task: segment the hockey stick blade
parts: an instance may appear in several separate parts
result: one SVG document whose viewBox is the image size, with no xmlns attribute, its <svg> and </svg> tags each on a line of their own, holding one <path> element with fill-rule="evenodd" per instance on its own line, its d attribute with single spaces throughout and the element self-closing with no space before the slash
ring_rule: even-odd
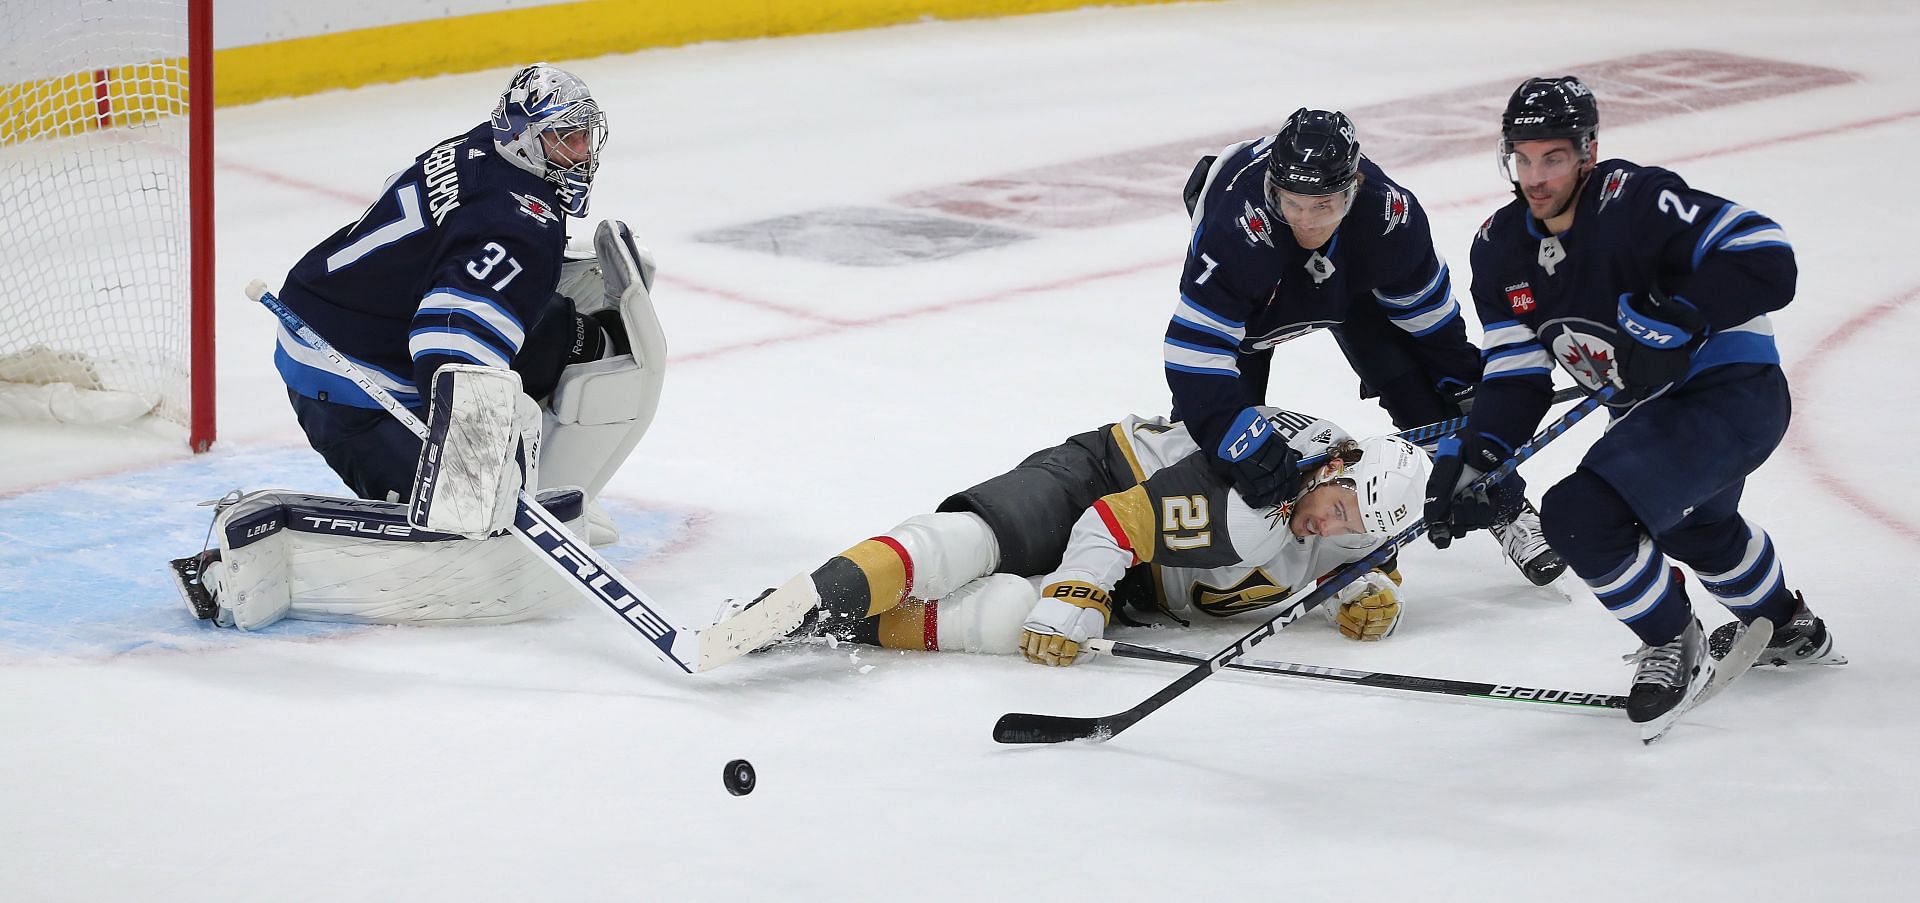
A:
<svg viewBox="0 0 1920 903">
<path fill-rule="evenodd" d="M 787 636 L 800 626 L 808 612 L 818 603 L 810 575 L 803 574 L 792 579 L 758 602 L 732 616 L 699 632 L 697 670 L 706 671 L 724 665 Z"/>
<path fill-rule="evenodd" d="M 992 739 L 1001 744 L 1048 744 L 1082 740 L 1104 741 L 1115 734 L 1106 719 L 1026 713 L 1006 713 L 995 723 Z"/>
</svg>

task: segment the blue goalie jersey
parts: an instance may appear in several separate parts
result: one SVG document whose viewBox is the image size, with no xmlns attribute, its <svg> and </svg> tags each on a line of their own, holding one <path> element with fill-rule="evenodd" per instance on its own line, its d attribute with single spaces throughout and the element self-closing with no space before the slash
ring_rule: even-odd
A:
<svg viewBox="0 0 1920 903">
<path fill-rule="evenodd" d="M 1674 172 L 1612 159 L 1597 165 L 1576 198 L 1574 224 L 1565 232 L 1550 236 L 1519 199 L 1500 209 L 1482 225 L 1473 244 L 1471 293 L 1484 329 L 1484 378 L 1470 426 L 1511 448 L 1525 439 L 1547 410 L 1552 369 L 1557 365 L 1591 393 L 1614 383 L 1615 347 L 1625 340 L 1617 324 L 1623 299 L 1654 286 L 1696 307 L 1708 321 L 1703 341 L 1694 348 L 1688 379 L 1705 370 L 1729 364 L 1778 364 L 1769 313 L 1792 301 L 1797 279 L 1796 259 L 1782 229 L 1768 217 L 1720 197 L 1691 188 Z"/>
<path fill-rule="evenodd" d="M 419 390 L 441 364 L 460 362 L 520 370 L 532 395 L 548 361 L 566 352 L 536 347 L 571 340 L 571 309 L 554 294 L 567 235 L 553 185 L 497 155 L 488 125 L 484 125 L 435 145 L 394 178 L 359 220 L 340 229 L 308 253 L 288 273 L 280 298 L 338 350 L 410 409 L 424 406 Z M 291 390 L 308 398 L 358 407 L 379 407 L 348 380 L 334 373 L 323 356 L 283 328 L 279 332 L 274 364 Z M 541 373 L 530 373 L 524 363 L 542 360 Z"/>
<path fill-rule="evenodd" d="M 1193 211 L 1193 230 L 1180 285 L 1180 299 L 1166 333 L 1163 355 L 1177 414 L 1186 423 L 1201 448 L 1217 448 L 1233 420 L 1247 405 L 1264 404 L 1266 367 L 1244 368 L 1251 357 L 1267 354 L 1276 345 L 1316 330 L 1343 325 L 1356 304 L 1377 305 L 1391 322 L 1410 337 L 1409 347 L 1431 372 L 1469 385 L 1479 379 L 1479 351 L 1468 341 L 1447 266 L 1434 249 L 1427 217 L 1416 198 L 1363 156 L 1358 164 L 1362 182 L 1344 219 L 1327 244 L 1317 249 L 1300 248 L 1287 226 L 1272 215 L 1262 186 L 1270 137 L 1229 147 L 1215 161 Z"/>
</svg>

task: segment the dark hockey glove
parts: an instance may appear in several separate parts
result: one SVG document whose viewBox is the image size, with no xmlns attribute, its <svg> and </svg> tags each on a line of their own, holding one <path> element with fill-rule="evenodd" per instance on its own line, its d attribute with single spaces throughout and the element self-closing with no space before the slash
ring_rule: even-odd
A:
<svg viewBox="0 0 1920 903">
<path fill-rule="evenodd" d="M 1436 390 L 1444 404 L 1450 404 L 1458 413 L 1452 416 L 1466 416 L 1472 412 L 1477 384 L 1463 382 L 1451 377 L 1442 377 L 1436 384 Z"/>
<path fill-rule="evenodd" d="M 1274 427 L 1256 408 L 1247 407 L 1235 420 L 1215 453 L 1236 490 L 1248 505 L 1255 508 L 1269 507 L 1291 499 L 1300 485 L 1299 464 L 1303 456 L 1278 435 Z"/>
<path fill-rule="evenodd" d="M 1463 437 L 1456 435 L 1441 440 L 1436 447 L 1433 465 L 1427 485 L 1424 515 L 1428 537 L 1437 548 L 1446 549 L 1453 539 L 1476 530 L 1490 527 L 1498 521 L 1497 506 L 1485 490 L 1467 491 L 1470 484 L 1499 465 L 1504 458 L 1491 442 L 1480 436 Z"/>
<path fill-rule="evenodd" d="M 1638 400 L 1685 378 L 1691 366 L 1696 340 L 1707 326 L 1704 316 L 1684 299 L 1670 298 L 1657 287 L 1650 287 L 1646 292 L 1621 294 L 1617 310 L 1617 323 L 1624 340 L 1617 344 L 1614 381 L 1627 399 Z"/>
</svg>

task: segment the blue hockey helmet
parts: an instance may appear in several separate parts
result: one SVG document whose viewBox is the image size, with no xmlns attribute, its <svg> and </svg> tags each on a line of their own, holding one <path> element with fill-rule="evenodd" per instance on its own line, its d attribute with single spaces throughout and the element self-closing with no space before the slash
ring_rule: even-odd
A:
<svg viewBox="0 0 1920 903">
<path fill-rule="evenodd" d="M 585 215 L 592 181 L 608 134 L 606 119 L 584 82 L 568 71 L 541 61 L 516 71 L 489 120 L 497 151 L 515 165 L 554 184 L 564 213 L 577 218 Z"/>
<path fill-rule="evenodd" d="M 1577 77 L 1569 75 L 1555 78 L 1538 77 L 1526 79 L 1512 94 L 1502 115 L 1502 153 L 1508 153 L 1514 142 L 1563 138 L 1573 141 L 1583 160 L 1589 156 L 1599 123 L 1597 104 L 1593 94 Z"/>
<path fill-rule="evenodd" d="M 1275 138 L 1266 165 L 1266 180 L 1269 196 L 1276 190 L 1314 196 L 1337 194 L 1355 183 L 1360 157 L 1360 150 L 1353 125 L 1344 112 L 1312 110 L 1303 107 L 1292 114 Z"/>
</svg>

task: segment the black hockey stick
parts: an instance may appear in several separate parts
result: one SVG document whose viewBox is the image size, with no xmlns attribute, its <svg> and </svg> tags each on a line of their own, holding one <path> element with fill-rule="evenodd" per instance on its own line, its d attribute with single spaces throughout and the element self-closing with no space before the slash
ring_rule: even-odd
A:
<svg viewBox="0 0 1920 903">
<path fill-rule="evenodd" d="M 1224 667 L 1232 670 L 1343 683 L 1364 687 L 1485 699 L 1555 705 L 1594 710 L 1619 710 L 1625 708 L 1626 700 L 1623 696 L 1548 688 L 1541 688 L 1364 671 L 1270 660 L 1248 660 L 1225 663 Z M 1089 640 L 1087 647 L 1096 652 L 1123 658 L 1198 665 L 1206 660 L 1198 654 L 1106 640 Z"/>
<path fill-rule="evenodd" d="M 1418 520 L 1357 561 L 1341 569 L 1301 599 L 1287 607 L 1153 695 L 1123 712 L 1094 718 L 1025 713 L 1004 713 L 993 729 L 993 740 L 1002 743 L 1052 743 L 1084 739 L 1105 740 L 1119 734 L 1244 654 L 1257 643 L 1321 605 L 1353 581 L 1386 562 L 1401 547 L 1426 531 L 1425 520 Z M 1511 474 L 1522 463 L 1600 405 L 1613 392 L 1607 389 L 1573 408 L 1519 448 L 1497 468 L 1478 479 L 1471 488 L 1480 491 Z"/>
</svg>

